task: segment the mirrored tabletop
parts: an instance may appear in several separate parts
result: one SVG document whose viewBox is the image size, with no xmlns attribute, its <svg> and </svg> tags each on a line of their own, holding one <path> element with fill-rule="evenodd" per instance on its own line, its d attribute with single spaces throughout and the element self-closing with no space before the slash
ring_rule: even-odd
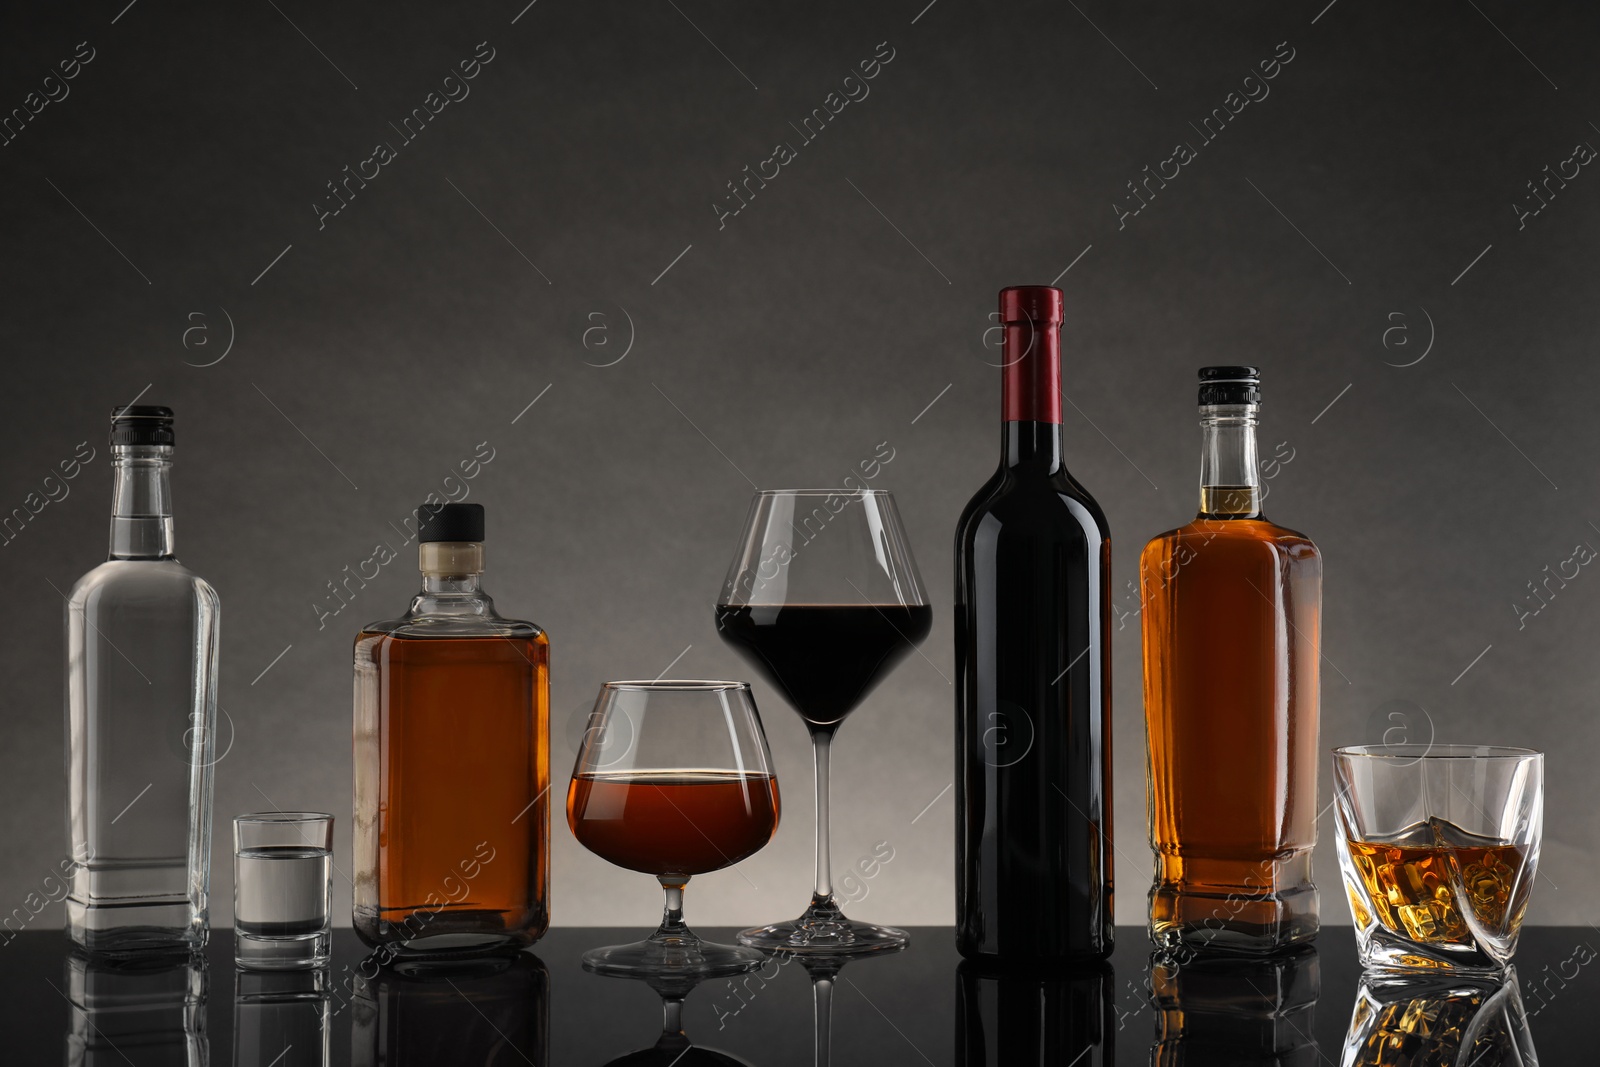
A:
<svg viewBox="0 0 1600 1067">
<path fill-rule="evenodd" d="M 1349 929 L 1326 928 L 1315 949 L 1270 959 L 1155 958 L 1141 928 L 1119 928 L 1116 954 L 1106 966 L 1068 971 L 991 973 L 960 960 L 949 928 L 916 928 L 905 951 L 847 962 L 776 956 L 754 973 L 693 983 L 601 977 L 582 970 L 579 956 L 587 948 L 636 938 L 638 930 L 555 928 L 531 951 L 513 957 L 400 969 L 377 969 L 350 930 L 337 931 L 332 966 L 313 972 L 240 971 L 232 961 L 232 933 L 217 931 L 204 961 L 172 959 L 125 965 L 76 958 L 61 934 L 33 931 L 11 936 L 0 950 L 9 1063 L 228 1065 L 271 1067 L 335 1064 L 636 1065 L 994 1065 L 1216 1064 L 1488 1067 L 1529 1062 L 1534 1049 L 1544 1064 L 1585 1063 L 1581 1022 L 1600 987 L 1593 965 L 1600 936 L 1593 928 L 1525 929 L 1513 984 L 1419 977 L 1402 983 L 1362 981 Z M 702 935 L 729 941 L 734 931 L 706 929 Z"/>
</svg>

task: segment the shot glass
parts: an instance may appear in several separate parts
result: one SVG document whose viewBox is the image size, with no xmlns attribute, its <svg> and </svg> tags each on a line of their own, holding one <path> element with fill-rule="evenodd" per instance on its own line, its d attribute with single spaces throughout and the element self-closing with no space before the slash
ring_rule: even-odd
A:
<svg viewBox="0 0 1600 1067">
<path fill-rule="evenodd" d="M 1459 745 L 1373 745 L 1336 749 L 1334 759 L 1339 857 L 1363 967 L 1383 971 L 1499 975 L 1513 955 L 1535 877 L 1541 845 L 1543 806 L 1543 754 L 1529 749 Z"/>
<path fill-rule="evenodd" d="M 331 944 L 331 858 L 333 815 L 311 812 L 271 812 L 242 815 L 234 819 L 235 851 L 234 925 L 236 963 L 243 968 L 282 970 L 324 966 L 329 960 Z"/>
</svg>

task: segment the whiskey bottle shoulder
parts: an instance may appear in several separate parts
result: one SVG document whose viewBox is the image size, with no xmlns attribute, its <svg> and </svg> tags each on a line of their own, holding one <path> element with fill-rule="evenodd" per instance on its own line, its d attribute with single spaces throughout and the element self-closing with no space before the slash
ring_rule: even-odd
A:
<svg viewBox="0 0 1600 1067">
<path fill-rule="evenodd" d="M 1222 519 L 1201 517 L 1184 526 L 1160 534 L 1148 540 L 1141 553 L 1141 572 L 1163 567 L 1170 570 L 1174 565 L 1207 569 L 1212 566 L 1224 568 L 1271 561 L 1292 573 L 1320 573 L 1320 552 L 1312 541 L 1303 534 L 1263 519 Z"/>
<path fill-rule="evenodd" d="M 443 614 L 409 616 L 368 624 L 356 636 L 356 646 L 368 646 L 386 640 L 449 640 L 504 639 L 528 641 L 538 644 L 548 644 L 548 638 L 543 628 L 532 622 L 491 616 Z"/>
<path fill-rule="evenodd" d="M 1217 518 L 1201 516 L 1180 527 L 1158 534 L 1147 542 L 1146 551 L 1169 545 L 1205 543 L 1223 541 L 1236 544 L 1259 543 L 1296 555 L 1321 555 L 1313 541 L 1306 535 L 1263 518 Z"/>
</svg>

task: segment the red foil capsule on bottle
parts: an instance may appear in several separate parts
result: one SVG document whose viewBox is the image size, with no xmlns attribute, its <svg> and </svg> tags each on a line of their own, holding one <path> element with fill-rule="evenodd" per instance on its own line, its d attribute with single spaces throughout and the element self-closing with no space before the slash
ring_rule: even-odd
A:
<svg viewBox="0 0 1600 1067">
<path fill-rule="evenodd" d="M 1032 421 L 1055 424 L 1062 423 L 1060 383 L 1060 326 L 1063 320 L 1063 292 L 1057 288 L 1046 286 L 1017 286 L 1003 289 L 999 294 L 1000 316 L 1003 332 L 1002 404 L 1004 421 Z"/>
</svg>

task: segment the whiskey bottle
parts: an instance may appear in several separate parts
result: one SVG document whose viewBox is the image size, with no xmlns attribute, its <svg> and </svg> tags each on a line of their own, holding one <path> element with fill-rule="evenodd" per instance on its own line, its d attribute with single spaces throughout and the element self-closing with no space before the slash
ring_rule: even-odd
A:
<svg viewBox="0 0 1600 1067">
<path fill-rule="evenodd" d="M 1256 440 L 1260 377 L 1253 367 L 1206 367 L 1200 371 L 1199 399 L 1203 442 L 1199 516 L 1189 524 L 1154 538 L 1145 546 L 1140 561 L 1150 834 L 1157 869 L 1149 900 L 1150 934 L 1159 946 L 1204 945 L 1263 952 L 1311 940 L 1318 931 L 1318 900 L 1311 878 L 1311 854 L 1315 842 L 1321 558 L 1314 544 L 1303 535 L 1274 524 L 1263 515 Z"/>
<path fill-rule="evenodd" d="M 355 640 L 354 805 L 355 868 L 354 927 L 361 939 L 393 958 L 470 954 L 532 944 L 548 926 L 548 638 L 532 623 L 501 618 L 479 584 L 483 568 L 484 510 L 478 504 L 446 504 L 418 509 L 419 561 L 423 586 L 402 618 L 365 627 Z"/>
<path fill-rule="evenodd" d="M 113 409 L 111 423 L 114 487 L 109 559 L 80 578 L 68 597 L 66 614 L 67 682 L 68 821 L 72 851 L 65 923 L 70 937 L 87 953 L 118 955 L 154 950 L 197 949 L 207 941 L 210 844 L 220 605 L 214 590 L 175 558 L 170 476 L 174 443 L 172 410 L 141 404 Z"/>
</svg>

